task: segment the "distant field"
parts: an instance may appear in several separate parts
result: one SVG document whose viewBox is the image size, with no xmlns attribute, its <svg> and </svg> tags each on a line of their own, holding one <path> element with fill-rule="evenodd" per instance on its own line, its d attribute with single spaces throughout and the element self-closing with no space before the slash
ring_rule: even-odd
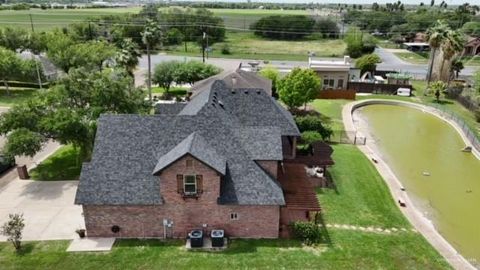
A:
<svg viewBox="0 0 480 270">
<path fill-rule="evenodd" d="M 50 9 L 46 10 L 36 9 L 18 11 L 6 10 L 0 11 L 0 26 L 12 26 L 26 28 L 30 29 L 30 20 L 29 15 L 31 13 L 36 30 L 47 30 L 52 28 L 65 26 L 69 24 L 104 15 L 120 14 L 125 13 L 137 13 L 142 9 L 139 7 L 129 7 L 127 8 L 109 8 L 87 9 Z M 251 23 L 262 17 L 270 15 L 308 15 L 310 12 L 303 10 L 270 10 L 248 9 L 210 9 L 216 14 L 224 19 L 227 27 L 248 28 Z"/>
<path fill-rule="evenodd" d="M 98 17 L 103 15 L 107 15 L 127 13 L 137 13 L 141 10 L 138 6 L 131 8 L 116 8 L 82 9 L 50 9 L 46 10 L 36 9 L 18 11 L 6 10 L 0 11 L 0 26 L 6 26 L 19 27 L 31 30 L 29 13 L 31 16 L 36 30 L 48 30 L 53 28 L 66 26 L 72 23 L 83 21 L 90 18 Z"/>
<path fill-rule="evenodd" d="M 316 56 L 325 57 L 335 57 L 342 56 L 345 49 L 345 43 L 340 39 L 335 40 L 327 39 L 307 39 L 300 41 L 294 41 L 272 40 L 260 38 L 256 36 L 251 32 L 227 32 L 227 36 L 225 42 L 217 43 L 212 46 L 212 53 L 209 55 L 213 57 L 236 58 L 243 58 L 263 60 L 289 60 L 306 61 L 308 58 L 308 52 L 315 52 Z M 173 48 L 171 52 L 173 54 L 191 55 L 200 56 L 200 49 L 198 45 L 194 43 L 189 43 L 188 52 L 184 52 L 183 44 Z M 231 54 L 221 54 L 221 50 L 227 43 Z"/>
</svg>

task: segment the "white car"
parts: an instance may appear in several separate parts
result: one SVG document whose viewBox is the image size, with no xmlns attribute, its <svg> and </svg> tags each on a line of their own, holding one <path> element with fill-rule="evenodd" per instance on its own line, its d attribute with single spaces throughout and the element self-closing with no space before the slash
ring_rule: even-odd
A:
<svg viewBox="0 0 480 270">
<path fill-rule="evenodd" d="M 407 88 L 398 88 L 397 91 L 396 95 L 397 94 L 399 96 L 407 96 L 407 97 L 411 96 L 411 89 Z"/>
</svg>

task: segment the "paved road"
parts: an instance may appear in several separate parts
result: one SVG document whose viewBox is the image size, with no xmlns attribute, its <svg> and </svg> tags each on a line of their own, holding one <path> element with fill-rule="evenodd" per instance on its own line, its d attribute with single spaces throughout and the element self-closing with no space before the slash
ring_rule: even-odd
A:
<svg viewBox="0 0 480 270">
<path fill-rule="evenodd" d="M 378 65 L 378 70 L 393 70 L 401 72 L 408 72 L 420 78 L 427 74 L 427 65 L 412 64 L 403 61 L 394 55 L 393 53 L 381 48 L 377 48 L 375 52 L 382 58 L 382 63 Z M 206 62 L 217 66 L 225 70 L 234 70 L 242 63 L 243 66 L 248 66 L 248 62 L 257 61 L 258 60 L 238 59 L 216 58 L 209 58 Z M 306 57 L 305 61 L 270 61 L 269 65 L 276 67 L 281 71 L 286 72 L 290 71 L 294 67 L 306 67 L 308 64 Z M 191 57 L 160 54 L 152 56 L 152 67 L 163 61 L 177 60 L 181 61 L 190 60 L 196 60 L 201 61 L 202 57 Z M 136 85 L 138 86 L 143 85 L 144 79 L 147 72 L 147 57 L 143 56 L 139 62 L 139 67 L 135 74 L 136 78 Z M 470 76 L 475 72 L 480 69 L 480 67 L 467 67 L 459 74 L 462 76 Z"/>
<path fill-rule="evenodd" d="M 377 69 L 382 70 L 394 70 L 399 71 L 406 72 L 417 75 L 427 75 L 427 64 L 412 64 L 404 61 L 395 56 L 392 52 L 382 48 L 377 48 L 374 53 L 378 54 L 382 59 L 382 63 L 377 66 Z M 469 76 L 473 75 L 476 71 L 480 69 L 480 67 L 467 66 L 460 74 L 462 76 Z"/>
<path fill-rule="evenodd" d="M 35 167 L 42 161 L 57 150 L 60 146 L 58 142 L 49 141 L 40 152 L 36 154 L 33 158 L 27 157 L 16 157 L 16 161 L 17 165 L 27 165 L 27 169 L 31 169 Z M 13 168 L 1 175 L 0 176 L 0 188 L 1 188 L 10 182 L 18 177 L 17 169 Z M 0 136 L 0 150 L 4 146 L 6 138 L 4 136 Z M 0 114 L 5 112 L 10 108 L 6 107 L 0 107 Z"/>
</svg>

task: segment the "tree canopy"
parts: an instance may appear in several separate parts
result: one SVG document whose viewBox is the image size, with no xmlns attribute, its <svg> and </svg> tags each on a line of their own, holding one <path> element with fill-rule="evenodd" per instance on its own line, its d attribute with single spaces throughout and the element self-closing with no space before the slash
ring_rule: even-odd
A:
<svg viewBox="0 0 480 270">
<path fill-rule="evenodd" d="M 277 88 L 279 97 L 281 101 L 287 105 L 289 109 L 293 109 L 306 104 L 311 101 L 315 99 L 318 95 L 319 91 L 321 87 L 321 81 L 319 77 L 313 70 L 309 69 L 294 68 L 291 72 L 278 82 Z"/>
<path fill-rule="evenodd" d="M 309 16 L 301 15 L 273 15 L 269 16 L 260 18 L 257 22 L 253 23 L 250 27 L 254 31 L 255 35 L 261 36 L 267 38 L 290 40 L 300 39 L 311 34 L 313 32 L 315 24 L 315 20 Z"/>
<path fill-rule="evenodd" d="M 148 104 L 144 100 L 144 92 L 134 88 L 131 77 L 126 75 L 124 70 L 105 69 L 101 71 L 94 71 L 83 68 L 70 70 L 69 75 L 51 88 L 38 94 L 25 103 L 14 106 L 7 112 L 0 116 L 0 133 L 7 136 L 7 141 L 4 149 L 8 154 L 16 156 L 23 155 L 31 156 L 40 150 L 43 143 L 49 139 L 53 139 L 63 144 L 72 144 L 76 147 L 80 147 L 82 158 L 89 158 L 93 145 L 96 128 L 96 121 L 102 113 L 138 113 L 147 112 L 149 108 Z"/>
<path fill-rule="evenodd" d="M 367 54 L 357 59 L 355 63 L 355 67 L 359 69 L 360 69 L 362 74 L 368 71 L 373 72 L 376 70 L 376 65 L 381 62 L 381 58 L 376 54 Z"/>
<path fill-rule="evenodd" d="M 154 71 L 153 79 L 152 81 L 162 87 L 168 92 L 171 86 L 174 82 L 178 84 L 183 84 L 187 83 L 191 85 L 196 82 L 212 76 L 218 74 L 221 70 L 215 66 L 208 64 L 203 63 L 199 61 L 193 61 L 183 62 L 172 60 L 174 61 L 168 61 L 162 62 L 156 65 Z"/>
</svg>

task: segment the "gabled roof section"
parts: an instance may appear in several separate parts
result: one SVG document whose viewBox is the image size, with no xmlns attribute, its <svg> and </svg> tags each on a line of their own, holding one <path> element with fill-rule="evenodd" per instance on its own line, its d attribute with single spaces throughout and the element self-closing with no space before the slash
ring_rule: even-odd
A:
<svg viewBox="0 0 480 270">
<path fill-rule="evenodd" d="M 281 134 L 279 128 L 275 127 L 246 127 L 244 128 L 239 128 L 234 130 L 234 134 L 237 140 L 242 144 L 252 160 L 283 160 L 282 143 L 281 138 Z"/>
<path fill-rule="evenodd" d="M 199 95 L 202 92 L 211 89 L 215 81 L 220 80 L 224 82 L 227 89 L 250 88 L 263 89 L 270 97 L 272 94 L 272 81 L 260 76 L 253 72 L 250 72 L 239 69 L 232 71 L 225 71 L 221 73 L 216 75 L 197 82 L 193 85 L 189 92 L 192 92 L 192 97 Z"/>
<path fill-rule="evenodd" d="M 222 156 L 217 153 L 215 149 L 208 145 L 204 138 L 195 132 L 193 132 L 168 152 L 164 155 L 160 157 L 153 171 L 154 175 L 158 173 L 171 164 L 187 154 L 189 154 L 212 168 L 221 174 L 225 176 L 226 166 L 226 159 Z"/>
</svg>

